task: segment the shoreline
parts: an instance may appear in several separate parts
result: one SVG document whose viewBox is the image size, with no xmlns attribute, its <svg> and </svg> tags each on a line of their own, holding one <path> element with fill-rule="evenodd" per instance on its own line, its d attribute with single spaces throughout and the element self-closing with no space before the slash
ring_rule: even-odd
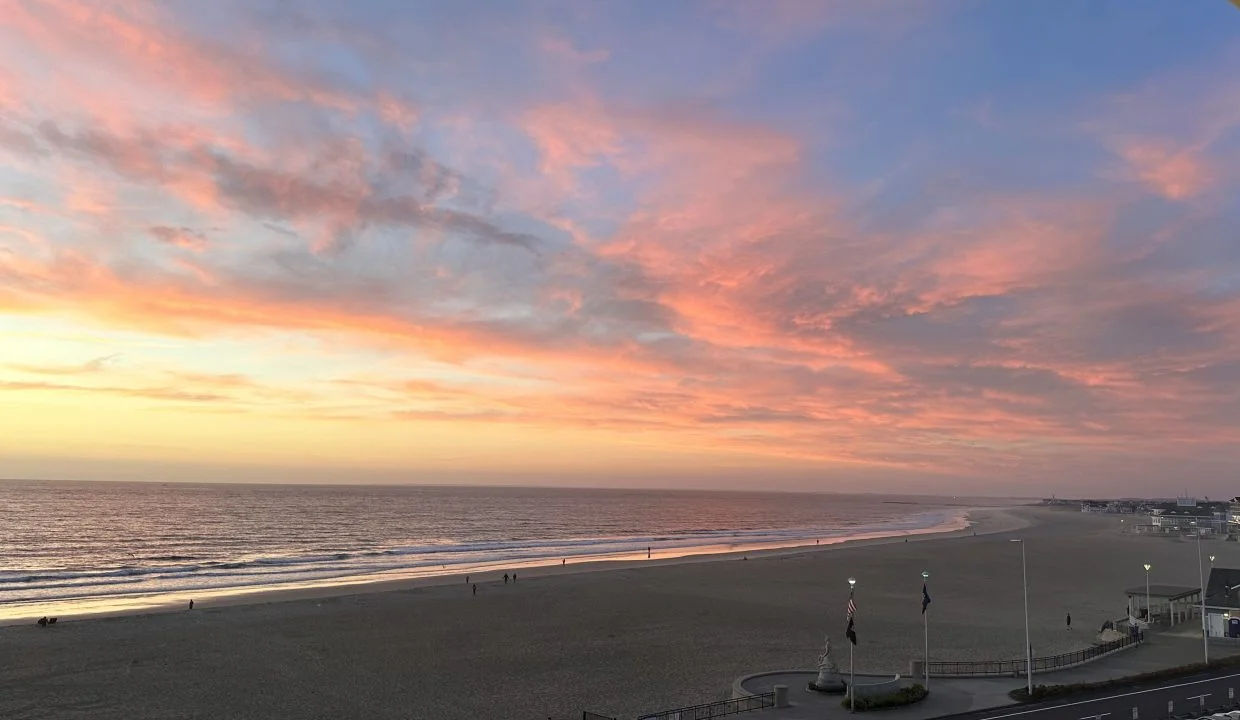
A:
<svg viewBox="0 0 1240 720">
<path fill-rule="evenodd" d="M 519 570 L 521 577 L 536 578 L 692 564 L 731 561 L 751 556 L 755 559 L 913 541 L 922 542 L 974 534 L 985 535 L 1031 527 L 1034 521 L 1011 512 L 1026 505 L 963 507 L 953 517 L 933 527 L 830 538 L 809 545 L 806 537 L 793 544 L 758 543 L 746 545 L 713 545 L 664 549 L 648 559 L 641 552 L 574 558 L 572 562 L 555 564 L 554 559 L 542 558 L 524 561 L 493 561 L 453 570 L 387 579 L 370 575 L 325 579 L 319 582 L 281 586 L 234 587 L 125 596 L 121 594 L 63 600 L 27 601 L 0 606 L 0 628 L 27 625 L 42 616 L 56 616 L 61 623 L 184 612 L 188 600 L 194 599 L 196 609 L 226 608 L 351 597 L 462 584 L 466 578 L 479 585 L 502 581 L 502 574 Z"/>
<path fill-rule="evenodd" d="M 1144 581 L 1143 564 L 1152 564 L 1155 582 L 1188 585 L 1197 580 L 1197 545 L 1123 533 L 1115 518 L 1029 506 L 974 509 L 964 530 L 749 552 L 664 560 L 590 563 L 519 571 L 519 582 L 502 583 L 503 570 L 481 576 L 476 597 L 460 576 L 206 602 L 196 610 L 70 620 L 47 629 L 32 624 L 2 628 L 0 640 L 22 663 L 0 667 L 0 716 L 26 719 L 87 716 L 101 720 L 157 720 L 183 716 L 187 706 L 206 717 L 300 720 L 305 717 L 465 720 L 481 717 L 574 717 L 586 709 L 616 718 L 725 699 L 730 681 L 747 674 L 814 664 L 827 634 L 837 644 L 846 625 L 849 578 L 856 577 L 857 674 L 904 672 L 923 652 L 922 574 L 929 571 L 930 654 L 943 661 L 1021 657 L 1028 640 L 1039 657 L 1076 651 L 1092 644 L 1099 626 L 1123 613 L 1126 589 Z M 1240 567 L 1240 545 L 1214 540 L 1202 543 L 1221 567 Z M 1008 540 L 1022 538 L 1028 549 L 1027 580 L 1021 550 Z"/>
</svg>

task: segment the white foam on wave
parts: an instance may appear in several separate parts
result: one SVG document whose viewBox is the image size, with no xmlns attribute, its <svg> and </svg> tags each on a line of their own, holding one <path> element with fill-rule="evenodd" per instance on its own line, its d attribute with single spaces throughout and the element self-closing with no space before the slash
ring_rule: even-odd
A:
<svg viewBox="0 0 1240 720">
<path fill-rule="evenodd" d="M 562 560 L 614 559 L 644 554 L 648 548 L 664 557 L 726 552 L 738 548 L 769 548 L 839 542 L 961 529 L 967 526 L 966 512 L 959 510 L 922 511 L 893 521 L 841 528 L 723 529 L 649 535 L 476 542 L 472 543 L 436 542 L 387 547 L 342 548 L 340 552 L 241 557 L 231 561 L 140 565 L 115 568 L 51 571 L 0 571 L 0 604 L 107 597 L 113 595 L 166 594 L 208 589 L 217 591 L 329 584 L 366 578 L 443 575 L 510 563 L 524 566 L 555 563 Z"/>
</svg>

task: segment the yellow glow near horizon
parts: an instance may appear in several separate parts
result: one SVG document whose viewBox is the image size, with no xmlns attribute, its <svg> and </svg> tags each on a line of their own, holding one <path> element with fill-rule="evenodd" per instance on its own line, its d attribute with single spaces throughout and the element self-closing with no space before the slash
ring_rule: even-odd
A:
<svg viewBox="0 0 1240 720">
<path fill-rule="evenodd" d="M 0 0 L 0 473 L 95 474 L 89 463 L 243 464 L 271 471 L 305 467 L 441 474 L 682 475 L 708 485 L 735 467 L 755 486 L 891 484 L 950 477 L 955 489 L 1033 483 L 1116 488 L 1188 475 L 1221 493 L 1240 464 L 1240 385 L 1239 179 L 1230 162 L 1240 128 L 1233 13 L 1216 3 L 1073 4 L 1026 1 L 1020 16 L 984 11 L 966 24 L 931 3 L 913 14 L 899 3 L 723 3 L 728 8 L 650 2 L 622 18 L 588 13 L 551 19 L 501 2 L 482 17 L 463 2 L 429 15 L 415 2 L 350 13 L 347 33 L 322 6 L 259 18 L 231 2 L 204 23 L 193 3 Z M 911 38 L 937 38 L 962 51 L 946 56 Z M 1028 48 L 1055 48 L 1044 62 L 1028 62 Z M 453 43 L 411 41 L 392 26 Z M 1184 32 L 1149 35 L 1169 22 Z M 665 27 L 655 38 L 631 28 Z"/>
</svg>

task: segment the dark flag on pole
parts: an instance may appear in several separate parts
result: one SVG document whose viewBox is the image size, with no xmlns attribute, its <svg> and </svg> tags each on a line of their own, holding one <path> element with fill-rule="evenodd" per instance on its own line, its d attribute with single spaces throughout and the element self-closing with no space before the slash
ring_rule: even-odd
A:
<svg viewBox="0 0 1240 720">
<path fill-rule="evenodd" d="M 922 615 L 926 613 L 928 605 L 931 603 L 931 599 L 928 593 L 927 587 L 925 583 L 923 583 L 922 611 Z"/>
<path fill-rule="evenodd" d="M 856 606 L 851 589 L 847 607 L 847 617 L 848 621 L 846 629 L 846 636 L 853 645 L 857 645 L 857 638 L 854 626 L 854 617 L 856 610 Z"/>
</svg>

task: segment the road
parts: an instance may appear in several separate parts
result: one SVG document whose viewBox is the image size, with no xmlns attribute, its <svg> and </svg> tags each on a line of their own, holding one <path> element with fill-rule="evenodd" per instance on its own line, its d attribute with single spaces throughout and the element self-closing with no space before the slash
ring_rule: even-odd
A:
<svg viewBox="0 0 1240 720">
<path fill-rule="evenodd" d="M 952 720 L 1164 720 L 1171 717 L 1199 717 L 1223 710 L 1240 707 L 1240 675 L 1233 668 L 1228 671 L 1146 685 L 1081 699 L 1072 698 L 1040 704 L 1035 707 L 1008 707 L 950 716 Z"/>
</svg>

